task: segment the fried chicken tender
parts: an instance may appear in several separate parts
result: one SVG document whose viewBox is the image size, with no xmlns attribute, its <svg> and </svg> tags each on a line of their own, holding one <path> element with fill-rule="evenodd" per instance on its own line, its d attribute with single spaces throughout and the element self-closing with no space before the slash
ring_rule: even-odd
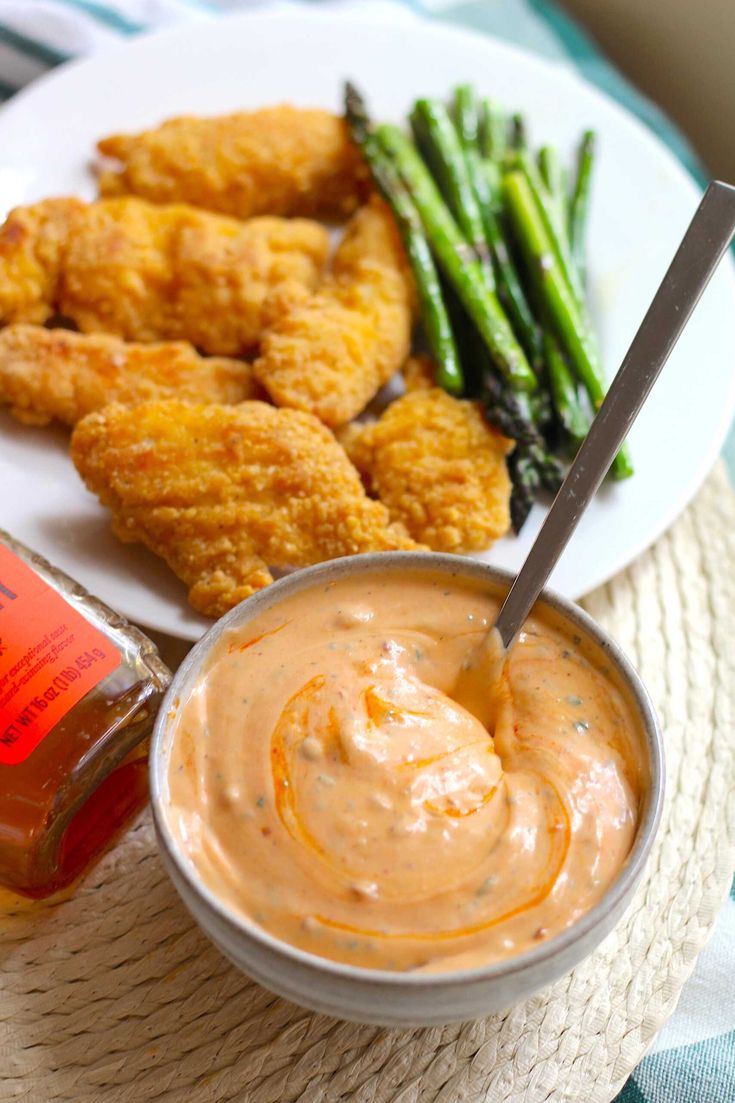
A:
<svg viewBox="0 0 735 1103">
<path fill-rule="evenodd" d="M 172 118 L 154 129 L 133 135 L 114 135 L 98 142 L 99 153 L 119 161 L 118 169 L 100 174 L 100 190 L 103 195 L 133 194 L 157 203 L 183 202 L 242 218 L 263 214 L 288 216 L 337 217 L 349 214 L 368 190 L 369 173 L 341 118 L 327 112 L 284 105 L 213 118 L 189 117 Z"/>
<path fill-rule="evenodd" d="M 426 544 L 433 550 L 460 552 L 483 550 L 508 530 L 510 522 L 509 505 L 511 486 L 504 458 L 513 445 L 486 423 L 478 404 L 454 398 L 439 388 L 418 388 L 392 403 L 377 421 L 362 427 L 355 425 L 341 438 L 350 458 L 361 473 L 369 491 L 377 496 L 387 507 L 393 521 L 402 523 L 413 538 Z"/>
<path fill-rule="evenodd" d="M 366 496 L 358 474 L 328 429 L 310 415 L 253 401 L 234 406 L 191 405 L 172 401 L 148 403 L 135 408 L 113 405 L 82 420 L 72 432 L 71 456 L 84 482 L 113 513 L 113 531 L 125 542 L 142 542 L 162 558 L 189 587 L 189 599 L 195 610 L 216 617 L 273 580 L 268 567 L 300 567 L 350 553 L 416 548 L 400 525 L 391 525 L 386 507 Z"/>
<path fill-rule="evenodd" d="M 43 322 L 58 312 L 73 320 L 82 332 L 103 332 L 136 341 L 187 340 L 211 355 L 236 356 L 253 350 L 265 328 L 317 286 L 330 244 L 326 229 L 313 221 L 258 218 L 245 223 L 181 204 L 159 207 L 138 199 L 124 198 L 88 204 L 76 199 L 53 199 L 13 210 L 0 230 L 0 321 Z"/>
<path fill-rule="evenodd" d="M 33 325 L 15 324 L 0 330 L 0 403 L 9 404 L 11 414 L 25 424 L 41 426 L 56 420 L 72 426 L 84 416 L 111 403 L 134 405 L 157 399 L 177 398 L 182 401 L 236 404 L 248 399 L 263 397 L 263 391 L 254 379 L 249 365 L 239 360 L 200 357 L 190 344 L 183 342 L 137 344 L 102 335 L 84 335 L 61 329 L 52 330 Z"/>
<path fill-rule="evenodd" d="M 386 205 L 375 196 L 351 221 L 334 258 L 331 275 L 308 301 L 297 305 L 276 320 L 266 332 L 261 345 L 261 354 L 254 366 L 255 374 L 276 404 L 312 412 L 330 427 L 343 424 L 358 414 L 402 364 L 410 348 L 413 307 L 413 285 L 395 223 Z"/>
</svg>

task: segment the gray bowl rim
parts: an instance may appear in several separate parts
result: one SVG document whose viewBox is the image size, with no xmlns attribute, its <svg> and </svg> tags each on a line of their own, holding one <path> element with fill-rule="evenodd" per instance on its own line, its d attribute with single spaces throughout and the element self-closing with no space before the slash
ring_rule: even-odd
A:
<svg viewBox="0 0 735 1103">
<path fill-rule="evenodd" d="M 149 771 L 151 804 L 158 842 L 187 885 L 224 923 L 245 938 L 290 961 L 325 974 L 386 989 L 392 987 L 441 989 L 462 982 L 478 983 L 511 976 L 557 956 L 594 931 L 638 883 L 655 838 L 662 814 L 665 779 L 663 738 L 656 712 L 641 678 L 618 644 L 580 606 L 546 588 L 537 601 L 568 619 L 604 651 L 627 686 L 638 709 L 649 760 L 650 782 L 634 842 L 621 871 L 598 903 L 575 922 L 543 944 L 502 961 L 466 969 L 416 973 L 374 969 L 342 963 L 304 951 L 272 935 L 252 921 L 228 907 L 198 879 L 194 865 L 182 856 L 166 819 L 163 803 L 168 757 L 163 746 L 171 712 L 196 679 L 214 644 L 226 630 L 241 626 L 282 599 L 331 578 L 383 570 L 425 570 L 478 580 L 503 588 L 511 585 L 515 574 L 479 561 L 447 553 L 410 551 L 369 553 L 337 558 L 288 574 L 234 607 L 212 625 L 190 651 L 175 674 L 158 712 L 151 741 Z"/>
</svg>

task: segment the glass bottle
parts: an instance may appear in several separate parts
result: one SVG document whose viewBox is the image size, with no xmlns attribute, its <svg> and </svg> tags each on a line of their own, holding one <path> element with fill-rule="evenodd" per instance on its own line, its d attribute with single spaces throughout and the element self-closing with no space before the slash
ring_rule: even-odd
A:
<svg viewBox="0 0 735 1103">
<path fill-rule="evenodd" d="M 65 574 L 0 529 L 0 885 L 32 897 L 46 896 L 74 880 L 147 799 L 147 739 L 171 675 L 151 641 Z"/>
</svg>

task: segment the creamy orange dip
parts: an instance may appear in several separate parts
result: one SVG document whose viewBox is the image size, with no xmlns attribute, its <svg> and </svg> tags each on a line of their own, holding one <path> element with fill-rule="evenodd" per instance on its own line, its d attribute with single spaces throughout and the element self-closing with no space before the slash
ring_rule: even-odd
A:
<svg viewBox="0 0 735 1103">
<path fill-rule="evenodd" d="M 600 650 L 559 619 L 532 617 L 511 653 L 498 697 L 494 737 L 450 696 L 464 662 L 492 622 L 498 601 L 477 585 L 431 572 L 357 575 L 290 596 L 243 627 L 224 634 L 192 696 L 176 712 L 168 775 L 167 817 L 180 846 L 213 894 L 269 932 L 310 953 L 370 968 L 397 970 L 465 968 L 507 958 L 539 944 L 567 927 L 596 903 L 616 877 L 633 843 L 645 773 L 641 736 L 631 706 Z"/>
</svg>

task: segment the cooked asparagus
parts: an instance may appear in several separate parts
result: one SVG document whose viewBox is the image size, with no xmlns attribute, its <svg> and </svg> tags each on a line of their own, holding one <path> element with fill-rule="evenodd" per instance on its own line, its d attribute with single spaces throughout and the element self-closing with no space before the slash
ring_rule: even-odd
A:
<svg viewBox="0 0 735 1103">
<path fill-rule="evenodd" d="M 512 116 L 511 123 L 511 146 L 514 150 L 521 151 L 525 151 L 528 145 L 527 132 L 524 118 L 521 114 L 517 113 Z"/>
<path fill-rule="evenodd" d="M 594 409 L 598 409 L 604 399 L 605 387 L 594 341 L 561 269 L 535 196 L 527 177 L 523 172 L 515 170 L 504 177 L 504 191 L 510 220 L 533 283 L 575 373 L 587 391 Z M 628 477 L 633 471 L 627 450 L 623 447 L 613 463 L 612 472 L 617 479 Z"/>
<path fill-rule="evenodd" d="M 507 460 L 512 486 L 510 502 L 511 523 L 514 533 L 519 534 L 532 508 L 541 486 L 541 479 L 537 468 L 527 450 L 518 447 L 510 455 Z"/>
<path fill-rule="evenodd" d="M 579 446 L 590 428 L 590 420 L 580 401 L 576 382 L 572 376 L 556 337 L 547 331 L 544 335 L 544 350 L 550 390 L 555 411 L 559 422 L 574 445 Z"/>
<path fill-rule="evenodd" d="M 479 135 L 479 106 L 474 89 L 470 84 L 464 84 L 456 87 L 454 92 L 453 109 L 454 123 L 462 145 L 466 152 L 472 150 L 479 154 L 480 150 Z"/>
<path fill-rule="evenodd" d="M 537 385 L 536 378 L 496 296 L 487 288 L 481 266 L 443 201 L 431 176 L 412 143 L 396 126 L 383 124 L 376 129 L 377 138 L 383 150 L 393 159 L 419 213 L 427 236 L 440 265 L 455 288 L 468 313 L 477 327 L 498 368 L 516 390 L 533 391 Z"/>
<path fill-rule="evenodd" d="M 584 303 L 584 292 L 580 276 L 572 256 L 566 229 L 560 212 L 557 211 L 556 205 L 548 196 L 539 171 L 536 164 L 527 152 L 522 151 L 516 157 L 517 168 L 525 175 L 542 219 L 550 243 L 562 274 L 580 310 Z"/>
<path fill-rule="evenodd" d="M 561 226 L 569 233 L 569 205 L 567 199 L 565 172 L 559 159 L 558 152 L 554 147 L 546 145 L 541 148 L 538 153 L 538 167 L 550 200 L 554 205 Z"/>
<path fill-rule="evenodd" d="M 391 160 L 385 156 L 372 133 L 364 104 L 356 89 L 348 83 L 345 89 L 345 114 L 353 139 L 361 149 L 369 165 L 376 184 L 393 211 L 411 266 L 419 297 L 421 322 L 435 366 L 437 383 L 451 394 L 460 395 L 464 390 L 464 380 L 451 325 L 442 294 L 439 279 L 430 248 L 423 231 L 422 223 L 408 192 Z"/>
<path fill-rule="evenodd" d="M 488 98 L 481 100 L 480 107 L 479 134 L 480 150 L 483 157 L 500 163 L 507 152 L 508 142 L 508 127 L 507 118 L 501 107 Z"/>
<path fill-rule="evenodd" d="M 461 142 L 444 105 L 434 100 L 420 99 L 415 103 L 410 119 L 416 143 L 432 170 L 441 192 L 464 235 L 475 250 L 490 290 L 494 292 L 495 284 L 489 247 L 485 237 L 482 215 L 468 169 L 468 165 Z"/>
<path fill-rule="evenodd" d="M 479 394 L 488 422 L 501 432 L 516 442 L 509 468 L 512 485 L 511 514 L 514 531 L 519 533 L 541 486 L 555 494 L 563 480 L 564 472 L 561 462 L 550 453 L 536 421 L 536 413 L 533 408 L 539 392 L 530 395 L 513 391 L 498 373 L 473 329 L 461 318 L 462 308 L 454 305 L 452 315 L 459 338 L 463 359 L 472 364 Z"/>
<path fill-rule="evenodd" d="M 585 247 L 585 235 L 589 204 L 591 174 L 594 156 L 595 134 L 589 130 L 584 133 L 579 152 L 577 173 L 569 206 L 569 231 L 571 250 L 583 282 L 586 268 Z"/>
<path fill-rule="evenodd" d="M 541 334 L 525 294 L 498 218 L 495 211 L 487 179 L 482 170 L 482 163 L 475 151 L 469 150 L 466 154 L 471 178 L 480 206 L 486 238 L 491 248 L 500 298 L 536 373 L 539 373 L 542 354 Z"/>
</svg>

